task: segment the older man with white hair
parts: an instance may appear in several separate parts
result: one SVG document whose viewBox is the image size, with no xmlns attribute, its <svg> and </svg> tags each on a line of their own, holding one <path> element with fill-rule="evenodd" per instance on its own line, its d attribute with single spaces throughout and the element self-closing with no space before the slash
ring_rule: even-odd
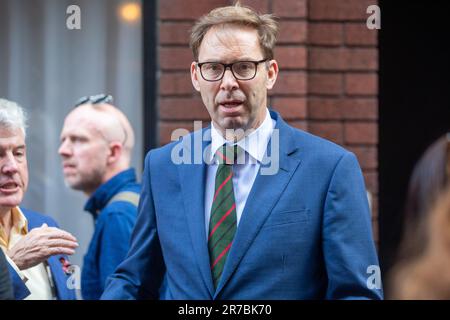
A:
<svg viewBox="0 0 450 320">
<path fill-rule="evenodd" d="M 58 228 L 56 222 L 50 217 L 19 207 L 28 186 L 28 173 L 25 142 L 26 128 L 24 111 L 17 103 L 0 98 L 0 247 L 4 252 L 8 262 L 10 274 L 13 284 L 15 299 L 36 299 L 41 300 L 64 299 L 75 299 L 75 292 L 67 287 L 68 274 L 66 274 L 67 260 L 66 255 L 72 255 L 78 244 L 76 238 L 69 233 Z"/>
</svg>

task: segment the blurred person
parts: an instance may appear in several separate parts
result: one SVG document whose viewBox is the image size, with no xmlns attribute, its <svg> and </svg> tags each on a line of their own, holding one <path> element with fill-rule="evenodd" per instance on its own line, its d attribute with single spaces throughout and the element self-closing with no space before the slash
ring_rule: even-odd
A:
<svg viewBox="0 0 450 320">
<path fill-rule="evenodd" d="M 421 293 L 417 292 L 423 285 L 422 281 L 429 277 L 433 278 L 431 266 L 435 266 L 434 284 L 438 283 L 440 278 L 443 284 L 450 285 L 445 275 L 439 272 L 442 266 L 449 266 L 447 259 L 449 252 L 444 250 L 446 240 L 449 236 L 448 209 L 447 205 L 449 193 L 443 191 L 450 188 L 450 133 L 446 133 L 428 147 L 414 168 L 409 185 L 405 209 L 403 237 L 397 255 L 397 261 L 389 275 L 388 282 L 389 295 L 393 298 L 420 299 L 433 299 L 433 295 L 429 291 L 431 284 Z M 441 289 L 439 294 L 437 291 L 435 297 L 443 297 Z M 424 277 L 417 278 L 413 275 L 417 272 Z M 438 261 L 444 265 L 437 266 Z M 441 257 L 438 259 L 439 249 Z"/>
<path fill-rule="evenodd" d="M 407 257 L 411 257 L 420 253 L 424 249 L 425 241 L 425 228 L 423 228 L 424 222 L 428 215 L 437 197 L 448 184 L 448 154 L 449 134 L 444 134 L 431 144 L 426 150 L 415 166 L 411 175 L 405 204 L 404 225 L 404 231 L 405 237 L 414 235 L 414 238 L 404 239 L 399 249 L 398 258 Z"/>
<path fill-rule="evenodd" d="M 55 221 L 50 217 L 19 207 L 28 186 L 28 172 L 25 141 L 26 131 L 25 117 L 23 110 L 17 103 L 0 98 L 0 246 L 6 257 L 13 285 L 15 299 L 35 299 L 40 300 L 63 299 L 75 299 L 74 290 L 68 288 L 67 284 L 68 276 L 61 261 L 67 261 L 66 255 L 72 255 L 78 244 L 75 238 L 69 233 L 59 229 Z"/>
<path fill-rule="evenodd" d="M 416 299 L 450 300 L 450 196 L 450 186 L 446 191 L 442 192 L 435 202 L 435 204 L 427 217 L 423 222 L 427 237 L 425 248 L 421 254 L 409 260 L 403 261 L 396 267 L 394 277 L 391 281 L 389 287 L 389 297 L 393 299 Z M 407 238 L 411 239 L 415 235 L 411 235 Z"/>
<path fill-rule="evenodd" d="M 64 176 L 66 185 L 75 190 L 83 191 L 89 198 L 85 205 L 84 209 L 92 214 L 95 222 L 95 230 L 85 257 L 81 277 L 81 291 L 84 299 L 94 300 L 99 298 L 103 291 L 106 278 L 111 275 L 119 263 L 124 259 L 129 247 L 131 232 L 135 222 L 140 190 L 140 186 L 137 182 L 135 170 L 130 168 L 131 154 L 134 143 L 134 135 L 133 130 L 126 116 L 118 109 L 109 103 L 113 102 L 111 95 L 99 95 L 82 98 L 65 119 L 60 138 L 61 142 L 59 153 L 62 159 Z"/>
<path fill-rule="evenodd" d="M 272 15 L 260 15 L 251 9 L 238 4 L 215 9 L 198 20 L 191 33 L 191 47 L 195 56 L 190 69 L 193 86 L 200 94 L 211 119 L 211 126 L 184 136 L 181 140 L 149 152 L 146 157 L 140 208 L 130 250 L 126 259 L 109 279 L 102 299 L 212 299 L 216 300 L 257 299 L 381 299 L 383 295 L 381 285 L 368 285 L 368 267 L 378 267 L 378 260 L 372 236 L 370 213 L 362 174 L 355 155 L 330 142 L 289 126 L 278 113 L 268 109 L 268 92 L 275 84 L 278 74 L 278 64 L 273 55 L 278 26 Z"/>
<path fill-rule="evenodd" d="M 8 266 L 6 259 L 2 250 L 0 250 L 0 300 L 10 300 L 14 299 L 13 290 L 9 273 Z"/>
</svg>

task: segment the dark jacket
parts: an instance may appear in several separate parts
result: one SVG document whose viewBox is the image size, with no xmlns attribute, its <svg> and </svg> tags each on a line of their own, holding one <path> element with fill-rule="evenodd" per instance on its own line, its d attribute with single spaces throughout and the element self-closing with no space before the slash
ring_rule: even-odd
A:
<svg viewBox="0 0 450 320">
<path fill-rule="evenodd" d="M 10 300 L 14 299 L 13 291 L 10 277 L 8 269 L 8 264 L 2 250 L 0 250 L 0 300 Z"/>
<path fill-rule="evenodd" d="M 141 187 L 136 180 L 135 169 L 128 169 L 118 174 L 99 187 L 89 199 L 85 206 L 85 210 L 93 214 L 95 222 L 95 230 L 87 252 L 84 258 L 84 262 L 81 279 L 81 284 L 83 299 L 92 300 L 99 299 L 103 291 L 107 277 L 111 275 L 119 264 L 123 261 L 128 251 L 132 230 L 134 226 L 137 214 L 137 206 L 129 201 L 121 200 L 111 202 L 112 198 L 124 192 L 130 192 L 138 198 Z"/>
</svg>

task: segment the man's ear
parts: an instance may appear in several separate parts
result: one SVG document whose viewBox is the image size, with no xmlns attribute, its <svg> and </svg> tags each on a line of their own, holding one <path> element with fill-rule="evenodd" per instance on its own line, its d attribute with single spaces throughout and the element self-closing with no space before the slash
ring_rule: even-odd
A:
<svg viewBox="0 0 450 320">
<path fill-rule="evenodd" d="M 116 162 L 120 160 L 121 156 L 122 156 L 123 148 L 122 144 L 119 142 L 111 142 L 109 145 L 110 153 L 107 159 L 107 164 L 111 164 Z"/>
<path fill-rule="evenodd" d="M 271 60 L 267 63 L 269 63 L 268 71 L 268 75 L 266 84 L 266 88 L 269 90 L 271 90 L 275 84 L 279 71 L 278 64 L 276 60 Z"/>
<path fill-rule="evenodd" d="M 191 65 L 190 71 L 191 75 L 191 80 L 194 87 L 198 92 L 200 92 L 199 77 L 198 70 L 196 66 L 196 62 L 192 62 Z"/>
</svg>

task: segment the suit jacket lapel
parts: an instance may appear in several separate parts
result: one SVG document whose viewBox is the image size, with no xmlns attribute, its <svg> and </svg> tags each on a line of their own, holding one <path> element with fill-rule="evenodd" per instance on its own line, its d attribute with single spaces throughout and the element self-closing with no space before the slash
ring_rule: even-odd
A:
<svg viewBox="0 0 450 320">
<path fill-rule="evenodd" d="M 47 260 L 49 267 L 51 271 L 53 284 L 55 287 L 55 293 L 58 299 L 62 300 L 69 299 L 66 294 L 67 290 L 69 289 L 67 285 L 68 279 L 62 270 L 62 263 L 58 260 L 63 256 L 60 255 L 56 256 L 52 256 Z"/>
<path fill-rule="evenodd" d="M 62 270 L 62 265 L 59 259 L 63 255 L 58 255 L 56 256 L 51 256 L 47 261 L 51 271 L 51 275 L 49 275 L 50 279 L 54 284 L 56 291 L 56 295 L 58 299 L 75 299 L 74 292 L 72 297 L 69 293 L 69 289 L 66 286 L 67 278 Z M 35 228 L 41 227 L 44 222 L 36 220 L 33 216 L 27 214 L 26 209 L 20 208 L 26 217 L 28 222 L 28 230 L 30 231 Z"/>
<path fill-rule="evenodd" d="M 180 182 L 183 194 L 185 211 L 187 218 L 189 230 L 196 259 L 201 275 L 211 297 L 213 296 L 214 290 L 210 268 L 209 255 L 206 239 L 204 208 L 204 195 L 206 175 L 206 165 L 204 161 L 199 164 L 183 164 L 178 166 L 180 177 Z M 189 140 L 184 149 L 192 154 L 191 159 L 192 161 L 195 153 L 190 151 L 195 148 L 190 147 L 195 144 Z M 202 154 L 205 149 L 210 143 L 210 136 L 206 135 L 206 141 L 202 141 L 201 148 Z M 202 135 L 205 130 L 202 130 L 195 133 L 191 136 L 195 139 L 199 139 L 198 134 Z"/>
<path fill-rule="evenodd" d="M 225 264 L 222 276 L 215 293 L 216 298 L 237 267 L 242 258 L 248 249 L 283 192 L 295 171 L 300 163 L 299 159 L 290 155 L 297 150 L 294 142 L 291 137 L 290 129 L 278 115 L 274 113 L 273 117 L 277 118 L 277 122 L 275 129 L 279 129 L 279 162 L 280 170 L 275 175 L 261 175 L 261 167 L 259 171 L 247 200 L 229 255 Z M 272 138 L 269 142 L 268 150 L 276 151 L 275 145 Z"/>
</svg>

